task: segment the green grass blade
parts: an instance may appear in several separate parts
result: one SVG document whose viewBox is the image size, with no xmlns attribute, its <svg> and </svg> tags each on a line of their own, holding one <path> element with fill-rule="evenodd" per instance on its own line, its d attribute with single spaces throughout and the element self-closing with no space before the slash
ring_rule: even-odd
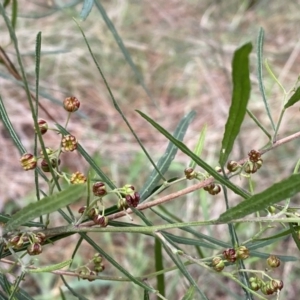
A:
<svg viewBox="0 0 300 300">
<path fill-rule="evenodd" d="M 238 134 L 245 115 L 248 102 L 250 95 L 251 84 L 250 83 L 249 58 L 250 53 L 252 49 L 252 43 L 248 43 L 235 51 L 232 63 L 232 74 L 233 88 L 231 104 L 227 121 L 225 127 L 225 131 L 223 136 L 222 145 L 220 152 L 219 162 L 222 168 L 224 166 L 233 147 L 234 142 Z"/>
<path fill-rule="evenodd" d="M 34 203 L 31 203 L 13 215 L 10 220 L 6 223 L 5 230 L 6 232 L 15 230 L 21 225 L 29 221 L 31 221 L 38 217 L 42 215 L 51 213 L 72 203 L 78 200 L 83 194 L 86 188 L 86 184 L 75 184 L 77 185 L 72 185 L 68 187 L 64 190 L 50 196 L 46 197 L 39 201 Z"/>
<path fill-rule="evenodd" d="M 126 48 L 121 38 L 113 24 L 109 18 L 107 14 L 100 1 L 96 0 L 95 4 L 99 11 L 102 16 L 103 20 L 105 21 L 106 25 L 111 32 L 114 38 L 123 54 L 125 58 L 125 59 L 133 71 L 138 81 L 154 104 L 157 106 L 156 102 L 153 98 L 151 94 L 144 81 L 142 74 L 141 74 L 136 66 L 133 61 L 130 54 Z"/>
<path fill-rule="evenodd" d="M 94 0 L 84 0 L 83 6 L 81 11 L 80 13 L 80 17 L 83 21 L 86 20 L 87 17 L 90 13 L 92 9 L 94 4 Z"/>
<path fill-rule="evenodd" d="M 162 179 L 165 180 L 164 176 L 163 175 L 157 167 L 138 137 L 128 121 L 114 97 L 112 92 L 104 75 L 101 68 L 97 61 L 86 37 L 83 31 L 76 20 L 74 19 L 78 27 L 81 32 L 89 51 L 92 58 L 102 78 L 111 98 L 114 106 L 115 108 L 121 116 L 138 143 L 150 162 L 158 173 L 159 173 Z"/>
<path fill-rule="evenodd" d="M 266 111 L 271 123 L 273 129 L 275 132 L 275 125 L 272 117 L 271 114 L 268 102 L 266 95 L 264 86 L 263 81 L 263 50 L 264 36 L 264 32 L 263 28 L 260 28 L 257 41 L 257 74 L 259 85 L 260 91 L 262 95 Z"/>
<path fill-rule="evenodd" d="M 262 192 L 251 197 L 235 206 L 236 207 L 231 208 L 221 215 L 218 219 L 222 222 L 226 222 L 237 219 L 242 218 L 250 214 L 264 209 L 282 200 L 290 198 L 300 191 L 300 174 L 294 174 L 289 177 L 285 179 L 278 183 L 276 183 Z"/>
<path fill-rule="evenodd" d="M 165 152 L 158 162 L 157 167 L 163 175 L 168 170 L 170 165 L 174 158 L 178 150 L 178 148 L 170 141 Z M 154 169 L 148 178 L 143 186 L 140 191 L 141 202 L 142 202 L 149 197 L 157 185 L 161 178 L 160 174 Z M 192 111 L 183 117 L 177 126 L 173 135 L 178 140 L 182 141 L 190 123 L 191 123 L 196 113 Z"/>
<path fill-rule="evenodd" d="M 213 177 L 218 181 L 228 187 L 232 191 L 246 199 L 250 197 L 250 195 L 246 192 L 241 189 L 228 180 L 226 179 L 217 172 L 205 162 L 189 149 L 188 149 L 186 145 L 179 141 L 175 138 L 167 131 L 157 123 L 149 117 L 143 113 L 137 110 L 137 112 L 161 133 L 175 145 L 184 153 L 187 155 L 206 171 Z"/>
<path fill-rule="evenodd" d="M 154 249 L 155 259 L 155 270 L 156 272 L 160 271 L 164 269 L 164 266 L 163 261 L 164 261 L 162 253 L 162 247 L 161 243 L 159 239 L 155 238 L 155 245 Z M 160 274 L 156 276 L 157 282 L 157 288 L 158 290 L 161 295 L 165 296 L 165 278 L 164 274 Z"/>
<path fill-rule="evenodd" d="M 200 133 L 200 135 L 194 151 L 195 154 L 200 157 L 201 154 L 204 146 L 204 143 L 207 130 L 207 125 L 205 124 Z M 188 167 L 195 168 L 197 164 L 192 159 Z"/>
<path fill-rule="evenodd" d="M 286 109 L 289 107 L 290 107 L 300 100 L 300 87 L 298 87 L 294 94 L 293 94 L 284 106 L 285 110 Z"/>
</svg>

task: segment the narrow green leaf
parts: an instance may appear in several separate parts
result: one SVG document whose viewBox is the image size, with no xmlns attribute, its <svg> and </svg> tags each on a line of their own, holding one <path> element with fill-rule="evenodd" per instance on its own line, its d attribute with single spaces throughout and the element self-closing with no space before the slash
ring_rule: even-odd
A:
<svg viewBox="0 0 300 300">
<path fill-rule="evenodd" d="M 145 83 L 142 75 L 137 68 L 132 59 L 130 54 L 126 48 L 122 40 L 115 27 L 109 18 L 104 8 L 99 0 L 95 0 L 95 4 L 99 11 L 102 16 L 103 20 L 105 21 L 106 25 L 111 32 L 113 36 L 124 56 L 129 65 L 133 71 L 138 81 L 154 104 L 157 106 L 156 102 L 153 98 L 150 92 Z"/>
<path fill-rule="evenodd" d="M 188 150 L 187 146 L 180 141 L 175 138 L 167 131 L 157 123 L 149 117 L 140 111 L 137 110 L 138 113 L 160 132 L 175 145 L 184 153 L 186 154 L 192 159 L 200 166 L 218 181 L 226 186 L 234 192 L 244 198 L 250 198 L 249 194 L 235 185 L 227 179 L 225 178 L 217 172 L 205 162 L 189 149 Z"/>
<path fill-rule="evenodd" d="M 192 300 L 194 299 L 194 295 L 195 289 L 193 286 L 190 286 L 186 293 L 183 297 L 182 300 Z"/>
<path fill-rule="evenodd" d="M 206 134 L 207 129 L 207 125 L 205 124 L 200 133 L 200 135 L 194 151 L 195 154 L 200 157 L 201 154 L 204 146 L 204 142 Z M 196 161 L 195 163 L 192 159 L 188 167 L 195 168 L 196 166 Z"/>
<path fill-rule="evenodd" d="M 284 106 L 285 109 L 292 106 L 293 105 L 300 100 L 300 87 L 297 88 L 297 89 L 287 102 Z"/>
<path fill-rule="evenodd" d="M 271 123 L 273 129 L 275 132 L 275 125 L 272 117 L 271 114 L 268 102 L 266 95 L 264 86 L 263 81 L 263 50 L 264 36 L 264 32 L 263 28 L 260 28 L 257 41 L 257 74 L 259 85 L 260 91 L 262 95 L 266 111 Z"/>
<path fill-rule="evenodd" d="M 222 146 L 221 148 L 219 162 L 222 168 L 224 166 L 233 147 L 234 142 L 238 134 L 245 115 L 248 102 L 250 95 L 251 84 L 250 83 L 249 58 L 250 53 L 252 49 L 252 43 L 248 43 L 235 51 L 232 63 L 232 72 L 233 90 L 232 95 L 231 106 L 229 111 L 229 115 L 225 126 L 225 130 L 222 142 Z"/>
<path fill-rule="evenodd" d="M 150 300 L 149 293 L 145 288 L 144 291 L 144 298 L 142 299 L 146 300 Z"/>
<path fill-rule="evenodd" d="M 287 236 L 291 233 L 291 230 L 289 229 L 285 230 L 283 230 L 276 234 L 265 238 L 261 238 L 253 240 L 253 242 L 250 242 L 249 245 L 255 245 L 257 243 L 264 241 L 268 241 L 275 242 L 281 238 L 283 238 Z M 300 229 L 299 225 L 297 229 L 298 230 Z"/>
<path fill-rule="evenodd" d="M 59 288 L 61 299 L 62 300 L 67 300 L 66 297 L 61 288 Z"/>
<path fill-rule="evenodd" d="M 75 184 L 77 185 L 72 185 L 68 187 L 64 190 L 53 195 L 46 197 L 39 201 L 28 205 L 13 215 L 10 220 L 6 224 L 4 228 L 6 232 L 12 231 L 18 228 L 17 227 L 42 215 L 51 213 L 72 203 L 76 201 L 81 198 L 86 188 L 86 184 Z"/>
<path fill-rule="evenodd" d="M 12 5 L 12 17 L 11 19 L 12 27 L 15 29 L 17 21 L 18 9 L 18 4 L 17 0 L 13 0 Z"/>
<path fill-rule="evenodd" d="M 6 111 L 4 103 L 3 103 L 1 95 L 0 96 L 0 119 L 5 127 L 15 145 L 19 151 L 20 154 L 23 154 L 27 152 L 21 141 L 16 132 L 14 128 Z M 44 173 L 42 172 L 40 168 L 37 168 L 38 173 L 42 176 L 43 179 L 47 182 L 48 180 Z"/>
<path fill-rule="evenodd" d="M 20 287 L 18 287 L 18 289 L 15 293 L 15 295 L 13 299 L 24 300 L 34 300 L 27 292 Z M 5 289 L 6 291 L 6 287 L 8 288 L 7 295 L 9 295 L 11 294 L 11 290 L 13 287 L 13 286 L 7 279 L 5 275 L 0 273 L 0 284 L 4 291 Z M 6 300 L 10 298 L 2 298 Z"/>
<path fill-rule="evenodd" d="M 22 224 L 22 226 L 33 227 L 44 227 L 45 225 L 41 223 L 35 222 L 29 222 Z M 4 215 L 0 213 L 0 222 L 3 223 L 7 223 L 11 218 L 10 216 Z"/>
<path fill-rule="evenodd" d="M 262 123 L 259 122 L 259 121 L 251 111 L 247 109 L 247 113 L 249 116 L 262 131 L 266 134 L 270 141 L 272 139 L 271 134 L 269 134 L 265 127 L 264 127 Z"/>
<path fill-rule="evenodd" d="M 257 240 L 255 240 L 252 242 L 245 244 L 245 246 L 247 246 L 249 250 L 252 250 L 262 248 L 275 243 L 278 242 L 284 238 L 277 235 L 276 235 L 276 238 L 271 237 L 269 238 Z"/>
<path fill-rule="evenodd" d="M 211 248 L 216 247 L 213 249 L 217 249 L 219 247 L 213 246 L 216 245 L 222 248 L 230 248 L 231 246 L 230 244 L 214 238 L 209 235 L 206 235 L 201 233 L 197 230 L 194 229 L 190 227 L 181 227 L 179 229 L 190 233 L 199 239 L 197 240 L 200 241 L 202 244 L 202 239 L 211 242 L 213 245 L 212 245 L 208 243 L 203 245 L 208 248 Z M 152 208 L 151 209 L 152 211 L 160 217 L 167 222 L 171 224 L 174 224 L 175 222 L 167 217 L 163 215 L 156 210 Z M 182 220 L 176 217 L 174 218 L 172 218 L 178 222 L 182 223 Z M 161 205 L 159 208 L 164 211 L 165 211 L 163 207 Z M 169 235 L 169 233 L 165 233 L 165 235 Z"/>
<path fill-rule="evenodd" d="M 155 238 L 155 248 L 154 246 L 155 252 L 155 270 L 156 272 L 160 271 L 164 269 L 163 258 L 162 251 L 162 247 L 161 243 L 159 239 Z M 160 294 L 164 296 L 165 296 L 165 278 L 164 274 L 160 274 L 156 276 L 157 284 L 157 288 Z"/>
<path fill-rule="evenodd" d="M 0 118 L 10 136 L 15 145 L 21 154 L 27 153 L 26 152 L 26 150 L 16 132 L 12 124 L 6 111 L 2 98 L 0 94 Z"/>
<path fill-rule="evenodd" d="M 94 4 L 94 0 L 84 0 L 84 1 L 82 9 L 80 13 L 80 17 L 83 21 L 86 20 L 87 17 L 90 13 Z"/>
<path fill-rule="evenodd" d="M 168 170 L 170 165 L 174 158 L 178 150 L 178 148 L 170 141 L 165 152 L 158 162 L 157 167 L 163 175 Z M 140 191 L 141 202 L 147 199 L 151 194 L 157 185 L 161 178 L 160 174 L 154 169 L 151 173 L 149 177 L 148 177 Z M 177 126 L 173 135 L 178 140 L 182 141 L 190 123 L 191 123 L 195 116 L 195 111 L 192 111 L 183 117 Z"/>
<path fill-rule="evenodd" d="M 64 277 L 64 276 L 61 275 L 60 277 L 68 290 L 69 290 L 72 295 L 80 300 L 89 300 L 83 296 L 79 294 L 73 289 L 71 287 L 67 282 Z"/>
<path fill-rule="evenodd" d="M 188 281 L 190 282 L 191 286 L 195 287 L 196 291 L 197 290 L 201 297 L 201 299 L 208 300 L 208 299 L 201 289 L 200 289 L 198 285 L 195 281 L 192 276 L 188 271 L 186 267 L 182 262 L 178 254 L 174 254 L 169 247 L 164 244 L 163 245 L 164 249 L 165 249 L 169 256 L 173 261 L 181 272 L 183 276 L 185 276 Z"/>
<path fill-rule="evenodd" d="M 231 208 L 221 215 L 218 219 L 222 222 L 226 222 L 240 218 L 241 218 L 250 214 L 264 209 L 282 200 L 289 198 L 293 196 L 300 191 L 300 174 L 292 174 L 289 178 L 285 179 L 278 183 L 276 183 L 264 191 L 251 197 L 235 206 L 236 207 Z"/>
<path fill-rule="evenodd" d="M 221 247 L 218 247 L 209 243 L 203 241 L 185 237 L 183 237 L 171 234 L 167 232 L 164 232 L 165 237 L 166 236 L 175 243 L 181 244 L 198 246 L 211 249 L 218 249 Z"/>
<path fill-rule="evenodd" d="M 276 254 L 277 257 L 283 262 L 299 261 L 299 258 L 297 257 L 291 256 L 287 256 Z M 270 256 L 270 252 L 264 253 L 256 251 L 252 251 L 251 249 L 251 257 L 257 257 L 265 259 L 269 257 Z"/>
</svg>

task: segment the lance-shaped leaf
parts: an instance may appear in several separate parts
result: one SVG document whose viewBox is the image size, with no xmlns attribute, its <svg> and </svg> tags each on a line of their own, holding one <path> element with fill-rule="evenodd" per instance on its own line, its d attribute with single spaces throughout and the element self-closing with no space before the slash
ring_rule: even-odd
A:
<svg viewBox="0 0 300 300">
<path fill-rule="evenodd" d="M 160 170 L 161 174 L 165 174 L 174 158 L 178 150 L 177 146 L 170 141 L 164 154 L 159 160 L 156 167 Z M 161 179 L 161 175 L 154 168 L 153 170 L 143 186 L 140 191 L 141 202 L 148 198 L 153 190 Z M 182 141 L 185 134 L 189 125 L 194 118 L 195 114 L 195 111 L 191 111 L 191 112 L 182 118 L 177 127 L 173 135 L 178 140 Z"/>
<path fill-rule="evenodd" d="M 14 214 L 4 228 L 6 232 L 15 230 L 18 227 L 27 222 L 33 220 L 38 217 L 42 215 L 51 213 L 68 205 L 76 201 L 82 197 L 84 193 L 83 193 L 86 188 L 86 184 L 76 184 L 70 186 L 64 190 L 50 196 L 46 197 L 41 200 L 37 202 L 32 203 L 28 205 Z"/>
<path fill-rule="evenodd" d="M 225 126 L 225 130 L 222 142 L 222 147 L 220 153 L 219 163 L 223 167 L 227 160 L 229 155 L 232 150 L 234 142 L 238 134 L 245 115 L 250 93 L 251 84 L 250 86 L 249 67 L 249 56 L 252 49 L 252 43 L 248 43 L 235 51 L 232 63 L 232 72 L 233 90 L 232 95 L 231 106 L 229 111 L 229 115 Z"/>
<path fill-rule="evenodd" d="M 143 113 L 137 110 L 138 113 L 145 119 L 154 127 L 167 138 L 175 145 L 184 153 L 188 155 L 196 164 L 200 166 L 212 176 L 221 183 L 223 184 L 237 194 L 243 197 L 244 198 L 249 198 L 249 194 L 232 183 L 232 182 L 225 178 L 217 172 L 208 164 L 203 160 L 200 158 L 183 143 L 175 138 L 166 130 L 153 120 L 149 117 Z"/>
<path fill-rule="evenodd" d="M 298 87 L 294 94 L 291 97 L 284 106 L 285 109 L 292 106 L 293 105 L 300 100 L 300 87 Z"/>
<path fill-rule="evenodd" d="M 260 193 L 255 195 L 240 203 L 234 207 L 228 210 L 219 217 L 219 221 L 227 223 L 226 222 L 237 219 L 242 218 L 250 214 L 264 209 L 282 200 L 289 198 L 293 196 L 300 191 L 300 174 L 292 174 L 289 178 L 285 179 L 278 183 L 276 183 L 267 189 Z"/>
</svg>

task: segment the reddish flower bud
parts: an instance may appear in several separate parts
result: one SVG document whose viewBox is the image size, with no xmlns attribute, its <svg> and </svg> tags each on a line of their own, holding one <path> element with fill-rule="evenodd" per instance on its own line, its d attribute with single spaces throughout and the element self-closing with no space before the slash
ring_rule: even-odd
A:
<svg viewBox="0 0 300 300">
<path fill-rule="evenodd" d="M 31 170 L 36 168 L 37 162 L 37 158 L 31 154 L 27 153 L 24 153 L 20 159 L 20 161 L 22 166 L 25 171 Z"/>
<path fill-rule="evenodd" d="M 238 170 L 241 166 L 235 161 L 232 160 L 227 163 L 227 168 L 229 172 L 234 172 Z"/>
<path fill-rule="evenodd" d="M 70 97 L 68 97 L 64 99 L 63 104 L 64 109 L 69 112 L 74 112 L 78 110 L 80 106 L 80 102 L 76 97 L 72 96 Z"/>
<path fill-rule="evenodd" d="M 99 212 L 98 208 L 91 208 L 91 210 L 89 210 L 88 215 L 89 218 L 92 219 L 97 215 L 99 214 Z"/>
<path fill-rule="evenodd" d="M 40 131 L 42 135 L 46 133 L 48 129 L 48 125 L 46 121 L 42 119 L 40 119 L 39 121 L 38 119 L 38 124 Z"/>
<path fill-rule="evenodd" d="M 249 160 L 254 163 L 257 162 L 258 162 L 258 161 L 261 157 L 261 156 L 260 152 L 255 150 L 251 150 L 248 154 Z"/>
<path fill-rule="evenodd" d="M 220 185 L 215 185 L 213 189 L 210 189 L 208 192 L 210 193 L 208 194 L 215 195 L 221 192 L 221 188 Z"/>
<path fill-rule="evenodd" d="M 196 178 L 197 174 L 197 172 L 195 172 L 193 168 L 189 167 L 184 170 L 184 175 L 185 173 L 186 178 L 190 180 Z"/>
<path fill-rule="evenodd" d="M 97 196 L 103 196 L 107 193 L 105 184 L 102 182 L 98 182 L 94 183 L 92 188 L 93 192 L 94 195 Z"/>
<path fill-rule="evenodd" d="M 46 159 L 43 159 L 41 162 L 41 169 L 45 172 L 50 172 L 50 168 L 48 163 Z M 54 159 L 50 159 L 51 164 L 52 168 L 55 168 L 59 166 L 61 161 L 59 160 L 61 159 L 52 158 Z"/>
<path fill-rule="evenodd" d="M 236 255 L 236 251 L 234 249 L 230 248 L 225 250 L 224 249 L 223 254 L 224 258 L 229 262 L 235 262 L 237 257 Z"/>
<path fill-rule="evenodd" d="M 85 212 L 86 208 L 86 206 L 83 206 L 79 208 L 78 213 L 83 214 Z"/>
<path fill-rule="evenodd" d="M 41 253 L 42 253 L 42 246 L 38 243 L 32 243 L 34 244 L 30 244 L 27 249 L 27 253 L 32 256 L 33 255 L 37 255 Z"/>
<path fill-rule="evenodd" d="M 96 224 L 101 226 L 102 227 L 106 227 L 108 223 L 108 218 L 104 216 L 99 215 L 95 215 L 93 219 L 93 222 Z"/>
</svg>

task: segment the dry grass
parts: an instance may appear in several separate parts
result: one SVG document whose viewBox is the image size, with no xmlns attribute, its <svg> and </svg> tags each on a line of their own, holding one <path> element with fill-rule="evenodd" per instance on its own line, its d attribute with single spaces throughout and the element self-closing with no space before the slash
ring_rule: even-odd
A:
<svg viewBox="0 0 300 300">
<path fill-rule="evenodd" d="M 194 147 L 203 124 L 208 124 L 208 133 L 203 156 L 210 164 L 217 164 L 218 153 L 231 96 L 230 62 L 234 50 L 243 43 L 250 40 L 255 44 L 259 27 L 264 27 L 266 35 L 264 55 L 287 90 L 292 88 L 298 76 L 299 54 L 300 47 L 298 30 L 300 1 L 254 1 L 253 7 L 247 7 L 247 1 L 213 1 L 145 0 L 141 2 L 120 0 L 102 2 L 137 66 L 144 76 L 144 80 L 159 108 L 155 107 L 137 81 L 96 8 L 81 25 L 96 54 L 114 94 L 126 116 L 149 151 L 157 160 L 168 142 L 138 116 L 134 109 L 143 110 L 171 132 L 183 115 L 193 109 L 198 113 L 184 140 L 189 146 Z M 55 1 L 49 1 L 49 7 L 37 5 L 37 1 L 29 1 L 26 6 L 20 6 L 17 33 L 29 80 L 34 85 L 34 56 L 35 38 L 38 31 L 42 31 L 41 89 L 60 102 L 65 96 L 76 95 L 81 101 L 81 114 L 72 118 L 69 128 L 78 138 L 80 142 L 91 154 L 96 153 L 101 157 L 101 165 L 118 184 L 124 184 L 130 174 L 130 165 L 141 151 L 113 106 L 105 87 L 90 57 L 81 35 L 71 18 L 80 11 L 81 6 L 66 9 L 42 18 L 21 17 L 48 12 Z M 0 123 L 0 164 L 1 168 L 0 197 L 0 207 L 9 199 L 22 205 L 25 198 L 33 192 L 33 174 L 22 172 L 18 162 L 19 156 Z M 32 120 L 24 92 L 20 86 L 0 77 L 1 93 L 14 126 L 29 153 L 33 150 L 33 137 Z M 265 156 L 266 169 L 259 176 L 259 191 L 280 178 L 283 172 L 288 174 L 293 166 L 296 146 L 300 143 L 296 141 Z M 247 116 L 232 158 L 237 160 L 245 156 L 250 149 L 263 147 L 267 140 Z M 252 59 L 252 92 L 250 108 L 265 126 L 270 128 L 263 106 L 262 98 L 258 90 L 256 75 L 256 58 L 253 50 Z M 282 93 L 265 71 L 265 83 L 275 121 L 282 104 Z M 295 106 L 287 112 L 280 133 L 281 138 L 298 130 L 298 108 Z M 42 96 L 40 100 L 57 122 L 63 124 L 67 114 L 58 105 Z M 74 154 L 64 161 L 72 171 L 87 171 L 87 166 L 79 156 Z M 194 195 L 186 204 L 187 217 L 194 218 L 199 215 L 199 195 Z M 12 45 L 8 44 L 8 36 L 1 34 L 0 45 L 4 47 L 12 61 L 16 63 Z M 47 145 L 56 147 L 58 140 L 54 133 L 46 134 Z M 189 160 L 180 153 L 176 160 L 185 166 Z M 214 205 L 214 215 L 218 215 L 224 205 Z M 146 171 L 150 165 L 144 160 L 138 161 Z M 143 184 L 143 176 L 136 176 L 137 186 Z M 5 33 L 5 27 L 0 19 L 0 31 Z M 292 292 L 284 299 L 296 299 Z M 0 72 L 7 74 L 7 70 L 1 64 Z M 172 170 L 178 175 L 178 164 Z M 217 299 L 230 299 L 220 295 Z M 46 118 L 42 111 L 39 117 Z M 182 296 L 178 287 L 178 297 Z"/>
</svg>

